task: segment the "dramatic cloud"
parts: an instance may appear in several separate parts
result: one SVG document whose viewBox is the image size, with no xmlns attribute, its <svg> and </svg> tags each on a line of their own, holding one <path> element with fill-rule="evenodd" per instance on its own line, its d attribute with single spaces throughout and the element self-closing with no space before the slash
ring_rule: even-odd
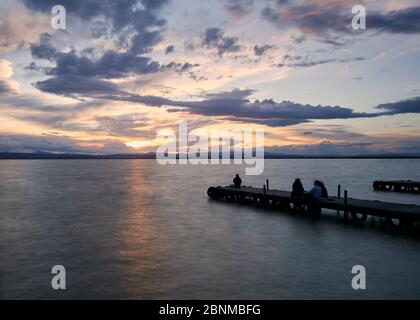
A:
<svg viewBox="0 0 420 320">
<path fill-rule="evenodd" d="M 59 3 L 64 6 L 69 14 L 73 14 L 85 20 L 91 20 L 98 17 L 104 17 L 112 23 L 113 31 L 118 32 L 127 27 L 134 26 L 137 31 L 142 31 L 151 26 L 162 26 L 166 22 L 155 15 L 156 10 L 168 3 L 168 0 L 121 0 L 117 1 L 109 0 L 63 0 Z M 33 0 L 20 0 L 29 8 L 49 15 L 52 7 L 57 4 L 55 0 L 45 0 L 41 1 Z M 143 8 L 139 6 L 139 2 L 142 4 Z"/>
<path fill-rule="evenodd" d="M 178 101 L 156 96 L 145 96 L 134 94 L 121 90 L 113 83 L 97 79 L 73 78 L 53 78 L 33 84 L 39 89 L 46 92 L 82 98 L 89 97 L 137 103 L 158 107 L 176 107 L 168 109 L 169 112 L 184 112 L 207 116 L 226 117 L 230 120 L 262 124 L 273 126 L 285 126 L 308 122 L 312 120 L 329 119 L 367 118 L 404 113 L 420 113 L 418 98 L 378 106 L 377 108 L 385 111 L 374 113 L 355 112 L 351 109 L 338 106 L 321 106 L 305 105 L 288 101 L 278 102 L 270 99 L 251 101 L 247 98 L 253 94 L 254 90 L 234 90 L 230 92 L 224 92 L 217 94 L 208 94 L 202 101 Z"/>
<path fill-rule="evenodd" d="M 420 7 L 411 7 L 403 10 L 395 11 L 385 14 L 373 13 L 369 13 L 367 23 L 367 27 L 375 29 L 383 32 L 396 33 L 402 33 L 409 34 L 420 33 Z"/>
<path fill-rule="evenodd" d="M 152 51 L 153 47 L 161 41 L 162 37 L 160 31 L 145 31 L 135 35 L 132 40 L 132 46 L 130 50 L 132 54 L 144 54 Z"/>
<path fill-rule="evenodd" d="M 161 42 L 164 28 L 166 21 L 157 15 L 159 9 L 169 1 L 165 0 L 151 1 L 124 0 L 120 1 L 100 0 L 85 1 L 78 0 L 74 1 L 66 1 L 59 3 L 65 6 L 69 15 L 75 15 L 91 24 L 90 30 L 94 32 L 94 37 L 101 37 L 112 33 L 115 45 L 127 49 L 124 51 L 112 49 L 103 51 L 101 55 L 93 57 L 88 50 L 78 52 L 74 49 L 67 51 L 60 51 L 52 43 L 52 36 L 45 33 L 41 34 L 39 42 L 31 44 L 30 48 L 33 58 L 47 60 L 56 65 L 52 67 L 38 67 L 36 63 L 32 62 L 27 69 L 40 71 L 47 75 L 54 76 L 44 84 L 45 91 L 53 92 L 66 95 L 71 91 L 79 91 L 84 89 L 73 83 L 66 83 L 66 81 L 72 81 L 84 78 L 82 82 L 89 87 L 85 90 L 95 91 L 98 85 L 105 89 L 112 85 L 99 80 L 121 78 L 133 75 L 145 75 L 155 73 L 164 70 L 171 70 L 171 66 L 163 66 L 158 62 L 143 55 L 151 52 L 155 46 Z M 24 4 L 30 9 L 50 14 L 51 7 L 56 3 L 52 1 L 40 1 L 23 0 Z M 188 65 L 180 66 L 176 63 L 173 70 L 179 73 L 189 70 Z M 104 18 L 106 22 L 96 21 Z M 57 90 L 60 86 L 64 90 Z M 37 86 L 42 87 L 39 82 Z"/>
<path fill-rule="evenodd" d="M 238 37 L 231 37 L 225 36 L 223 31 L 219 28 L 208 28 L 205 32 L 202 39 L 202 44 L 209 48 L 216 49 L 219 56 L 223 56 L 226 53 L 240 51 L 241 47 L 238 43 Z"/>
<path fill-rule="evenodd" d="M 168 3 L 168 0 L 159 0 L 155 1 L 145 0 L 122 0 L 118 1 L 108 0 L 66 0 L 59 3 L 66 8 L 66 12 L 70 15 L 74 15 L 89 23 L 89 29 L 95 38 L 113 35 L 112 38 L 117 46 L 129 46 L 131 54 L 143 54 L 151 51 L 153 47 L 161 41 L 163 29 L 166 24 L 166 20 L 158 17 L 158 10 Z M 51 8 L 57 3 L 53 0 L 38 1 L 34 0 L 21 0 L 29 9 L 51 15 Z"/>
<path fill-rule="evenodd" d="M 7 130 L 27 132 L 32 125 L 36 132 L 52 131 L 80 137 L 85 141 L 95 141 L 95 136 L 109 137 L 110 141 L 96 141 L 107 149 L 114 140 L 128 142 L 152 139 L 157 127 L 169 125 L 163 117 L 157 121 L 154 116 L 166 114 L 171 122 L 186 117 L 203 124 L 235 122 L 276 127 L 297 126 L 285 129 L 266 128 L 268 135 L 291 131 L 288 141 L 292 143 L 317 143 L 312 152 L 342 152 L 346 150 L 370 152 L 374 142 L 361 135 L 348 133 L 341 129 L 320 130 L 321 120 L 373 118 L 412 113 L 419 114 L 420 97 L 382 104 L 369 109 L 344 107 L 359 102 L 364 106 L 375 99 L 374 94 L 391 90 L 397 99 L 406 98 L 408 92 L 418 87 L 415 70 L 418 46 L 420 7 L 412 1 L 395 3 L 389 1 L 289 0 L 222 0 L 201 4 L 195 2 L 162 0 L 64 0 L 58 3 L 53 0 L 5 0 L 0 5 L 0 52 L 5 53 L 0 61 L 0 120 L 16 119 L 6 125 Z M 16 136 L 7 140 L 21 150 L 27 150 L 31 142 L 34 150 L 83 150 L 83 145 L 77 141 L 57 140 L 63 138 L 39 136 L 34 140 Z M 63 5 L 67 11 L 67 31 L 53 30 L 50 25 L 51 7 L 57 4 Z M 351 28 L 352 8 L 357 3 L 367 7 L 367 31 L 356 31 Z M 419 135 L 411 116 L 399 117 L 401 134 Z M 386 120 L 376 119 L 368 131 L 371 136 L 385 130 Z M 341 101 L 339 106 L 304 104 L 297 101 L 320 101 Z M 376 81 L 380 69 L 392 70 L 385 81 Z M 251 89 L 231 89 L 235 87 L 260 88 L 258 95 Z M 416 148 L 417 144 L 411 140 L 405 149 Z M 31 101 L 30 97 L 39 97 L 39 102 Z M 325 87 L 324 97 L 318 93 Z M 303 70 L 315 66 L 317 70 Z M 116 145 L 124 153 L 125 147 Z M 292 145 L 290 151 L 300 147 Z M 357 121 L 347 121 L 350 126 Z"/>
<path fill-rule="evenodd" d="M 328 1 L 324 2 L 312 1 L 304 4 L 288 1 L 280 1 L 276 7 L 268 6 L 261 11 L 261 17 L 266 20 L 276 25 L 280 28 L 298 28 L 302 33 L 317 36 L 326 36 L 330 33 L 349 34 L 354 32 L 351 27 L 351 21 L 353 17 L 351 13 L 351 9 L 353 5 L 358 4 L 357 1 Z M 420 7 L 412 7 L 406 9 L 388 12 L 380 12 L 368 10 L 367 19 L 367 30 L 391 33 L 396 33 L 409 34 L 420 33 Z"/>
<path fill-rule="evenodd" d="M 56 63 L 56 67 L 45 68 L 45 74 L 50 75 L 68 77 L 87 77 L 110 78 L 119 78 L 134 74 L 148 74 L 160 71 L 160 64 L 147 57 L 139 56 L 130 52 L 117 52 L 113 50 L 106 51 L 98 60 L 85 56 L 80 56 L 73 50 L 66 52 L 58 52 L 51 43 L 51 36 L 48 34 L 41 34 L 39 42 L 31 45 L 31 52 L 33 57 L 41 59 L 47 59 Z"/>
<path fill-rule="evenodd" d="M 376 107 L 377 109 L 384 110 L 384 114 L 388 115 L 392 115 L 408 113 L 420 113 L 420 97 L 416 97 L 414 98 L 393 103 L 382 104 Z"/>
<path fill-rule="evenodd" d="M 69 75 L 69 76 L 56 77 L 34 83 L 35 87 L 44 92 L 52 93 L 60 95 L 73 97 L 77 98 L 102 96 L 106 93 L 114 93 L 123 94 L 118 89 L 116 85 L 110 82 L 98 79 L 84 78 L 76 76 Z"/>
<path fill-rule="evenodd" d="M 316 119 L 342 119 L 368 117 L 377 116 L 372 114 L 362 113 L 355 113 L 352 109 L 335 106 L 320 106 L 304 105 L 288 101 L 276 102 L 271 99 L 261 101 L 257 100 L 252 102 L 246 99 L 233 99 L 216 97 L 216 98 L 201 101 L 176 103 L 177 106 L 186 108 L 189 113 L 211 116 L 225 116 L 232 120 L 236 119 L 238 121 L 258 123 L 274 126 L 281 126 L 307 122 Z M 172 112 L 180 112 L 186 110 L 180 109 L 171 109 Z"/>
<path fill-rule="evenodd" d="M 59 52 L 58 51 L 51 43 L 51 39 L 52 39 L 51 35 L 47 33 L 42 33 L 39 38 L 39 42 L 31 44 L 30 47 L 31 53 L 33 57 L 40 59 L 50 60 L 50 61 L 54 60 Z"/>
</svg>

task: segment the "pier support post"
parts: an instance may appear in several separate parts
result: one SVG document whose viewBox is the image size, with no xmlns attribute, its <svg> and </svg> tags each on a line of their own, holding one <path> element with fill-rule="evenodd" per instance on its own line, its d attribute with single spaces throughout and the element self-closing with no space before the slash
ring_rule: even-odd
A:
<svg viewBox="0 0 420 320">
<path fill-rule="evenodd" d="M 340 198 L 341 196 L 341 185 L 338 185 L 337 188 L 337 198 Z M 340 210 L 337 210 L 337 214 L 341 213 L 340 212 Z"/>
<path fill-rule="evenodd" d="M 263 187 L 263 195 L 262 200 L 262 204 L 265 208 L 267 206 L 266 193 L 267 189 L 265 184 Z"/>
<path fill-rule="evenodd" d="M 348 220 L 348 212 L 347 208 L 348 198 L 348 192 L 346 189 L 344 192 L 344 220 L 347 224 Z"/>
<path fill-rule="evenodd" d="M 348 216 L 347 207 L 347 203 L 348 191 L 346 190 L 344 190 L 344 221 L 347 222 L 349 218 Z"/>
</svg>

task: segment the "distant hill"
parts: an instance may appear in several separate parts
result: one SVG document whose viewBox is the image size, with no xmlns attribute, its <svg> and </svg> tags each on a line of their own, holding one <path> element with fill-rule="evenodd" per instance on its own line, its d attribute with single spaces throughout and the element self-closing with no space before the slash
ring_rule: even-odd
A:
<svg viewBox="0 0 420 320">
<path fill-rule="evenodd" d="M 64 154 L 42 152 L 28 153 L 0 153 L 0 159 L 61 159 L 155 159 L 155 153 L 139 154 L 124 154 L 102 155 L 81 154 L 73 153 L 62 153 Z"/>
<path fill-rule="evenodd" d="M 18 153 L 0 152 L 0 159 L 54 159 L 156 159 L 156 153 L 132 154 L 120 154 L 100 155 L 69 153 L 51 153 L 38 151 L 33 153 Z M 342 155 L 294 155 L 276 154 L 266 153 L 264 157 L 266 159 L 415 159 L 420 158 L 420 154 L 377 154 L 341 156 Z M 232 154 L 230 158 L 234 158 Z"/>
</svg>

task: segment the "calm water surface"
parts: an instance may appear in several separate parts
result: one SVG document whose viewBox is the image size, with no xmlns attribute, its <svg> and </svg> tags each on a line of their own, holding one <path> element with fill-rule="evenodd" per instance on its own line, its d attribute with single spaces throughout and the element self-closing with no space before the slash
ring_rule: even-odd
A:
<svg viewBox="0 0 420 320">
<path fill-rule="evenodd" d="M 46 299 L 54 298 L 109 299 L 224 299 L 415 298 L 420 299 L 420 240 L 409 234 L 395 234 L 384 228 L 381 221 L 370 219 L 363 227 L 345 226 L 336 214 L 326 212 L 320 222 L 283 213 L 208 200 L 206 193 L 208 186 L 230 184 L 234 173 L 245 173 L 242 166 L 160 166 L 153 160 L 3 160 L 0 165 L 0 298 L 15 299 L 27 298 Z M 351 197 L 420 204 L 420 196 L 391 193 L 374 193 L 371 186 L 374 179 L 405 179 L 420 180 L 420 160 L 266 160 L 264 174 L 256 177 L 243 177 L 245 185 L 262 186 L 266 178 L 270 178 L 270 188 L 289 189 L 294 177 L 301 177 L 305 187 L 309 188 L 313 179 L 318 178 L 325 182 L 331 194 L 335 194 L 338 183 L 348 190 Z M 51 267 L 58 264 L 65 265 L 67 273 L 67 290 L 58 292 L 51 289 Z M 357 264 L 365 265 L 367 272 L 367 290 L 362 292 L 351 289 L 351 267 Z"/>
</svg>

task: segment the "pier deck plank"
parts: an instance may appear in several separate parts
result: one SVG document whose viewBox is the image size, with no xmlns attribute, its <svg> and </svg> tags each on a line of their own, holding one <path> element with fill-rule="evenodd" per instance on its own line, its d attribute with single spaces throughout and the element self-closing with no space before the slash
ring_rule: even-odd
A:
<svg viewBox="0 0 420 320">
<path fill-rule="evenodd" d="M 344 198 L 332 197 L 328 197 L 330 198 L 317 200 L 316 204 L 322 208 L 349 212 L 364 213 L 369 215 L 385 217 L 399 217 L 403 216 L 419 218 L 420 220 L 420 206 L 412 204 L 404 204 L 388 202 L 350 198 L 347 199 L 347 205 Z M 264 188 L 244 187 L 240 188 L 228 187 L 217 187 L 222 193 L 233 193 L 247 197 L 264 197 L 269 200 L 273 200 L 285 203 L 293 203 L 294 199 L 291 197 L 291 193 L 287 191 L 277 190 L 266 190 L 264 194 Z M 310 204 L 313 200 L 306 198 L 301 199 L 301 204 Z"/>
</svg>

